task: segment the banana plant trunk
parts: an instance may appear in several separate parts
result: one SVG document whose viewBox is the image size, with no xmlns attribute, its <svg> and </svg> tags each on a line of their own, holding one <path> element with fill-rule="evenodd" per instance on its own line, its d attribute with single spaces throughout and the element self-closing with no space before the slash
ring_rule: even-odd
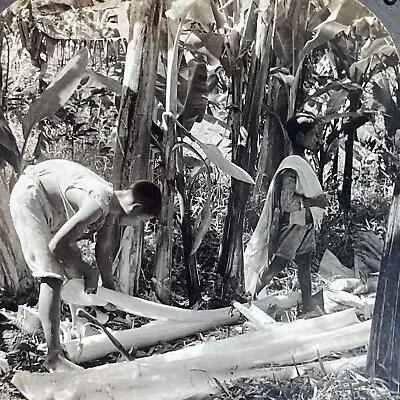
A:
<svg viewBox="0 0 400 400">
<path fill-rule="evenodd" d="M 10 194 L 7 186 L 5 182 L 5 178 L 1 172 L 0 177 L 0 289 L 4 289 L 8 293 L 12 295 L 23 292 L 32 287 L 33 283 L 33 279 L 24 260 L 18 238 L 13 226 L 9 209 L 9 204 Z"/>
<path fill-rule="evenodd" d="M 287 116 L 287 107 L 280 107 L 281 104 L 286 104 L 288 100 L 284 98 L 285 94 L 285 90 L 278 81 L 273 84 L 269 85 L 268 94 L 268 104 L 272 104 L 272 111 L 267 114 L 265 119 L 263 137 L 260 148 L 257 168 L 256 181 L 256 185 L 253 192 L 253 204 L 259 204 L 261 198 L 268 190 L 271 181 L 281 161 L 288 154 L 288 146 L 285 141 L 281 126 L 278 120 L 278 116 L 282 120 L 286 120 Z"/>
<path fill-rule="evenodd" d="M 262 105 L 262 101 L 265 95 L 265 87 L 269 75 L 270 57 L 270 51 L 273 34 L 275 28 L 274 19 L 276 4 L 275 0 L 261 0 L 257 21 L 256 41 L 254 45 L 250 67 L 248 84 L 244 103 L 242 107 L 242 71 L 236 63 L 232 76 L 232 100 L 233 104 L 232 111 L 232 161 L 243 168 L 253 175 L 256 162 L 258 136 L 260 131 L 259 123 Z M 251 185 L 232 179 L 231 191 L 225 223 L 218 265 L 218 270 L 223 278 L 223 291 L 222 296 L 224 300 L 230 300 L 236 294 L 244 291 L 243 227 L 246 206 L 250 193 Z M 241 129 L 242 125 L 246 130 L 247 137 L 244 144 Z"/>
<path fill-rule="evenodd" d="M 400 301 L 400 271 L 399 267 L 400 263 L 400 176 L 398 175 L 396 180 L 392 202 L 389 214 L 385 246 L 382 258 L 371 330 L 367 363 L 367 368 L 369 373 L 386 381 L 390 389 L 396 392 L 400 392 L 400 309 L 398 305 Z"/>
<path fill-rule="evenodd" d="M 163 205 L 159 221 L 159 233 L 156 246 L 156 256 L 154 277 L 155 279 L 155 287 L 154 289 L 158 299 L 165 304 L 171 304 L 171 295 L 172 251 L 173 246 L 172 239 L 172 234 L 174 227 L 174 205 L 176 189 L 175 184 L 176 171 L 174 146 L 176 138 L 175 122 L 170 117 L 166 117 L 164 132 L 163 147 L 165 152 L 164 169 L 165 175 L 162 180 L 161 188 L 163 199 Z"/>
<path fill-rule="evenodd" d="M 352 123 L 349 123 L 350 129 L 346 129 L 347 137 L 345 144 L 345 163 L 344 167 L 343 180 L 341 200 L 341 206 L 345 212 L 349 212 L 351 208 L 351 198 L 352 186 L 353 166 L 354 144 L 356 133 L 356 128 L 352 127 Z M 356 112 L 360 107 L 361 91 L 351 91 L 349 95 L 350 101 L 350 112 Z"/>
<path fill-rule="evenodd" d="M 118 189 L 127 187 L 134 181 L 147 178 L 150 154 L 150 137 L 154 99 L 159 43 L 160 26 L 163 4 L 163 0 L 139 0 L 132 2 L 130 9 L 130 30 L 123 84 L 123 90 L 119 115 L 118 133 L 113 168 L 113 184 Z M 124 292 L 131 294 L 136 294 L 141 264 L 141 259 L 143 247 L 143 223 L 135 227 L 127 227 L 123 235 L 124 238 L 120 261 L 118 267 L 118 275 Z"/>
<path fill-rule="evenodd" d="M 183 156 L 182 149 L 179 149 L 176 154 L 177 162 L 176 185 L 181 211 L 181 218 L 180 225 L 183 248 L 183 262 L 185 269 L 185 274 L 189 306 L 193 306 L 201 297 L 200 282 L 197 268 L 196 255 L 192 253 L 193 242 L 192 221 L 192 216 L 189 198 L 185 190 L 185 181 L 182 158 Z"/>
<path fill-rule="evenodd" d="M 167 76 L 166 87 L 165 110 L 162 127 L 163 133 L 163 140 L 162 144 L 164 152 L 163 157 L 163 175 L 161 187 L 163 199 L 163 205 L 159 221 L 159 233 L 156 246 L 156 256 L 154 277 L 155 283 L 155 292 L 157 297 L 163 304 L 171 304 L 171 280 L 173 259 L 172 254 L 173 247 L 172 234 L 174 227 L 174 208 L 176 189 L 175 181 L 176 179 L 176 157 L 175 146 L 177 138 L 176 124 L 172 116 L 177 116 L 178 48 L 178 39 L 180 32 L 180 23 L 172 22 L 168 20 L 167 25 L 167 42 L 168 46 L 167 59 Z M 171 0 L 165 0 L 165 9 L 171 8 Z"/>
<path fill-rule="evenodd" d="M 244 268 L 243 263 L 243 246 L 242 242 L 244 214 L 245 208 L 249 194 L 249 185 L 232 178 L 231 183 L 231 190 L 228 202 L 227 213 L 225 221 L 220 252 L 218 262 L 218 271 L 223 279 L 222 298 L 228 303 L 235 293 L 239 293 L 243 291 Z M 242 70 L 236 64 L 232 77 L 232 101 L 233 105 L 231 112 L 232 162 L 238 165 L 248 171 L 248 157 L 246 153 L 249 149 L 250 141 L 248 140 L 245 148 L 240 142 L 240 128 L 242 125 L 241 105 L 242 91 Z"/>
</svg>

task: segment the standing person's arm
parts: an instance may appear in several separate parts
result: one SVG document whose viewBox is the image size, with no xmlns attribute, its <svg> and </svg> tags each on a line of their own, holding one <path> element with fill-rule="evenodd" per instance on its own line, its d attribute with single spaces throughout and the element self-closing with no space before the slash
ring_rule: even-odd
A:
<svg viewBox="0 0 400 400">
<path fill-rule="evenodd" d="M 329 200 L 326 195 L 322 194 L 316 197 L 310 198 L 298 195 L 296 192 L 297 179 L 297 175 L 295 171 L 290 169 L 288 169 L 282 172 L 282 188 L 281 195 L 280 199 L 281 211 L 286 212 L 292 212 L 299 211 L 303 207 L 308 208 L 312 207 L 316 207 L 325 208 L 329 204 Z"/>
<path fill-rule="evenodd" d="M 117 220 L 116 216 L 108 215 L 104 224 L 97 234 L 96 244 L 95 249 L 95 253 L 97 265 L 102 279 L 103 285 L 105 287 L 112 290 L 115 290 L 115 286 L 112 269 L 113 263 L 113 244 L 116 225 Z"/>
<path fill-rule="evenodd" d="M 304 198 L 303 202 L 305 207 L 309 208 L 311 207 L 315 207 L 324 208 L 329 204 L 329 200 L 326 196 L 325 194 L 322 194 L 318 196 L 313 198 Z"/>
<path fill-rule="evenodd" d="M 295 171 L 291 169 L 285 169 L 281 175 L 282 183 L 280 199 L 280 208 L 282 212 L 292 212 L 299 211 L 302 207 L 301 197 L 296 193 L 297 175 Z"/>
</svg>

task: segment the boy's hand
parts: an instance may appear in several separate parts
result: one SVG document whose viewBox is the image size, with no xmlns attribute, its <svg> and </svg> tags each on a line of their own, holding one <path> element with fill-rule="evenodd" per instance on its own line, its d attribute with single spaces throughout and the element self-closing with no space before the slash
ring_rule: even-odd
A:
<svg viewBox="0 0 400 400">
<path fill-rule="evenodd" d="M 75 246 L 65 244 L 61 246 L 59 243 L 56 248 L 53 242 L 51 240 L 48 246 L 51 252 L 60 260 L 66 263 L 72 263 L 77 261 L 77 259 L 82 260 L 81 255 L 79 249 Z"/>
<path fill-rule="evenodd" d="M 61 248 L 60 245 L 56 251 L 53 250 L 53 254 L 57 257 L 59 261 L 65 264 L 65 268 L 73 268 L 74 272 L 78 274 L 78 277 L 83 277 L 84 281 L 84 292 L 89 294 L 93 294 L 97 293 L 97 291 L 99 280 L 99 271 L 87 262 L 83 260 L 80 252 L 77 246 L 71 245 L 65 245 Z M 49 248 L 51 252 L 52 250 L 50 241 Z"/>
</svg>

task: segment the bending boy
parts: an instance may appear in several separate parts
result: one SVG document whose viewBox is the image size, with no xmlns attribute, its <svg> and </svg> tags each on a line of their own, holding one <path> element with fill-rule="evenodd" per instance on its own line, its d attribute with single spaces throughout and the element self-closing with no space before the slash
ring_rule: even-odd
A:
<svg viewBox="0 0 400 400">
<path fill-rule="evenodd" d="M 306 159 L 305 150 L 316 152 L 320 144 L 316 131 L 316 120 L 312 114 L 300 113 L 289 119 L 286 124 L 286 130 L 292 145 L 292 154 L 284 159 L 280 165 L 270 185 L 265 204 L 257 226 L 247 246 L 245 253 L 245 281 L 246 289 L 256 298 L 262 289 L 279 273 L 284 269 L 289 262 L 294 261 L 298 269 L 298 279 L 302 295 L 303 309 L 304 314 L 316 310 L 311 295 L 311 266 L 313 253 L 315 249 L 315 229 L 320 225 L 323 215 L 323 209 L 328 205 L 328 198 L 324 195 L 316 174 Z"/>
<path fill-rule="evenodd" d="M 77 163 L 65 160 L 49 160 L 27 167 L 13 188 L 10 199 L 11 216 L 20 241 L 25 260 L 35 277 L 40 278 L 39 315 L 42 323 L 48 351 L 44 366 L 50 370 L 76 369 L 76 365 L 66 359 L 62 350 L 60 340 L 60 302 L 62 282 L 66 278 L 84 278 L 86 292 L 96 292 L 99 277 L 97 270 L 83 260 L 77 246 L 77 241 L 86 236 L 96 234 L 95 257 L 104 287 L 115 290 L 112 272 L 112 250 L 113 228 L 116 223 L 123 225 L 132 225 L 141 220 L 146 220 L 158 216 L 161 210 L 161 193 L 157 185 L 149 181 L 137 181 L 127 190 L 114 190 L 112 185 L 90 170 Z"/>
</svg>

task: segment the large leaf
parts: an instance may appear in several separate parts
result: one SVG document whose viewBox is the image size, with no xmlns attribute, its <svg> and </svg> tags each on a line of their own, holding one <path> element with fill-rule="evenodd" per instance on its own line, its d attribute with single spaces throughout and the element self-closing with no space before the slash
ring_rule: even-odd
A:
<svg viewBox="0 0 400 400">
<path fill-rule="evenodd" d="M 358 81 L 359 77 L 363 75 L 368 71 L 371 71 L 371 74 L 377 74 L 380 70 L 385 69 L 389 66 L 394 66 L 398 64 L 398 59 L 395 47 L 388 42 L 387 38 L 381 38 L 376 40 L 368 41 L 362 48 L 360 54 L 361 59 L 350 66 L 349 72 L 350 76 L 353 81 Z"/>
<path fill-rule="evenodd" d="M 3 159 L 13 166 L 14 170 L 18 173 L 20 170 L 20 153 L 18 148 L 16 142 L 15 138 L 3 114 L 0 109 L 0 158 Z"/>
<path fill-rule="evenodd" d="M 200 213 L 196 219 L 195 224 L 195 229 L 193 242 L 191 251 L 191 255 L 195 254 L 199 247 L 201 243 L 211 224 L 211 191 L 209 186 L 208 191 L 205 203 Z"/>
<path fill-rule="evenodd" d="M 118 22 L 118 27 L 119 33 L 121 37 L 128 40 L 129 38 L 129 30 L 130 26 L 129 17 L 129 7 L 130 3 L 128 2 L 122 2 L 118 8 L 117 14 Z"/>
<path fill-rule="evenodd" d="M 371 37 L 371 25 L 367 19 L 368 18 L 363 18 L 354 22 L 353 27 L 355 34 L 361 37 L 362 38 L 366 38 Z M 372 17 L 367 17 L 373 19 L 375 19 Z"/>
<path fill-rule="evenodd" d="M 121 95 L 122 91 L 122 84 L 115 80 L 105 75 L 99 73 L 87 68 L 86 71 L 88 79 L 84 84 L 86 87 L 105 88 L 114 93 Z"/>
<path fill-rule="evenodd" d="M 224 47 L 224 36 L 219 33 L 212 31 L 208 32 L 204 32 L 197 29 L 190 29 L 189 31 L 183 32 L 180 39 L 188 49 L 194 53 L 205 54 L 208 58 L 208 62 L 213 65 L 219 63 Z"/>
<path fill-rule="evenodd" d="M 223 29 L 227 21 L 223 13 L 219 11 L 217 6 L 216 5 L 214 0 L 210 0 L 210 3 L 214 19 L 215 19 L 217 29 Z"/>
<path fill-rule="evenodd" d="M 206 155 L 209 161 L 216 165 L 219 169 L 236 179 L 250 184 L 255 184 L 255 183 L 251 176 L 243 169 L 225 158 L 221 152 L 217 145 L 211 144 L 206 144 L 197 140 L 195 141 L 200 147 Z"/>
<path fill-rule="evenodd" d="M 40 13 L 47 14 L 56 14 L 71 10 L 72 9 L 93 6 L 94 2 L 91 0 L 32 0 L 32 8 L 37 9 Z"/>
<path fill-rule="evenodd" d="M 339 146 L 339 138 L 336 138 L 331 142 L 326 151 L 326 157 L 325 161 L 328 162 L 332 160 L 336 154 Z"/>
<path fill-rule="evenodd" d="M 215 21 L 214 14 L 209 0 L 176 0 L 171 3 L 171 8 L 164 13 L 169 18 L 173 20 L 186 19 L 186 18 L 199 23 L 204 27 L 209 28 Z"/>
<path fill-rule="evenodd" d="M 89 7 L 94 10 L 103 10 L 117 7 L 122 0 L 32 0 L 32 4 L 33 8 L 38 10 L 42 14 L 57 14 L 71 10 Z"/>
<path fill-rule="evenodd" d="M 208 102 L 208 95 L 207 72 L 206 64 L 203 62 L 199 62 L 195 60 L 189 60 L 188 65 L 189 77 L 187 82 L 186 97 L 182 111 L 179 119 L 186 129 L 190 130 L 194 122 L 201 122 L 205 113 Z"/>
<path fill-rule="evenodd" d="M 336 81 L 336 80 L 329 83 L 325 86 L 317 90 L 312 94 L 308 97 L 306 101 L 312 98 L 314 99 L 322 95 L 331 91 L 338 91 L 345 90 L 348 92 L 356 90 L 362 90 L 361 86 L 355 83 L 342 81 Z"/>
<path fill-rule="evenodd" d="M 270 71 L 270 77 L 274 77 L 284 83 L 286 87 L 291 87 L 294 81 L 294 76 L 289 73 L 290 72 L 281 68 L 271 68 Z"/>
<path fill-rule="evenodd" d="M 338 4 L 341 4 L 340 10 L 336 18 L 338 22 L 344 25 L 353 25 L 358 21 L 363 18 L 372 16 L 367 7 L 364 6 L 361 2 L 352 0 L 334 0 L 329 3 L 327 7 L 337 7 Z"/>
<path fill-rule="evenodd" d="M 308 55 L 316 48 L 327 42 L 335 37 L 340 33 L 349 29 L 349 27 L 340 23 L 336 21 L 336 19 L 342 5 L 339 5 L 331 14 L 326 20 L 316 27 L 314 36 L 306 43 L 304 47 L 301 51 L 299 57 L 301 59 Z"/>
<path fill-rule="evenodd" d="M 285 66 L 290 67 L 293 61 L 293 51 L 291 37 L 291 30 L 290 26 L 287 21 L 283 20 L 279 20 L 277 24 L 273 46 L 273 49 L 277 56 L 283 63 Z"/>
<path fill-rule="evenodd" d="M 369 58 L 365 59 L 363 59 L 356 62 L 352 63 L 349 69 L 349 76 L 351 80 L 355 82 L 359 82 L 360 80 L 367 72 L 371 67 L 371 61 L 373 61 Z"/>
<path fill-rule="evenodd" d="M 380 104 L 384 109 L 385 113 L 384 117 L 386 129 L 387 129 L 389 137 L 393 137 L 396 133 L 396 130 L 400 129 L 400 112 L 393 98 L 390 90 L 389 83 L 385 80 L 382 79 L 377 82 L 373 82 L 373 92 L 374 100 Z"/>
<path fill-rule="evenodd" d="M 86 73 L 86 69 L 88 61 L 88 50 L 84 47 L 75 55 L 57 75 L 54 80 L 39 97 L 31 105 L 27 113 L 22 122 L 24 138 L 27 138 L 34 125 L 39 121 L 51 115 L 66 103 L 79 85 Z"/>
<path fill-rule="evenodd" d="M 373 15 L 369 14 L 369 15 L 354 21 L 353 26 L 355 33 L 365 39 L 373 37 L 377 39 L 380 38 L 388 38 L 388 32 L 385 27 L 380 20 Z"/>
<path fill-rule="evenodd" d="M 277 1 L 277 10 L 275 39 L 273 45 L 274 51 L 280 60 L 282 60 L 284 66 L 289 67 L 294 63 L 294 67 L 297 68 L 299 51 L 303 48 L 306 41 L 310 35 L 310 31 L 308 27 L 309 0 L 299 0 L 295 1 Z M 264 7 L 267 8 L 267 4 L 264 3 Z M 271 2 L 269 2 L 269 6 L 271 6 Z"/>
<path fill-rule="evenodd" d="M 122 5 L 122 0 L 95 0 L 92 8 L 95 10 L 115 9 L 116 8 L 120 6 L 121 3 Z"/>
<path fill-rule="evenodd" d="M 396 111 L 398 111 L 395 101 L 393 99 L 388 82 L 381 79 L 377 82 L 373 82 L 373 93 L 374 99 L 380 103 L 384 108 L 386 113 L 394 117 Z"/>
<path fill-rule="evenodd" d="M 334 91 L 330 94 L 327 106 L 326 114 L 334 114 L 338 112 L 345 104 L 345 103 L 348 98 L 348 91 L 341 89 L 342 90 Z"/>
<path fill-rule="evenodd" d="M 369 42 L 362 47 L 360 54 L 361 58 L 369 58 L 373 56 L 379 56 L 377 57 L 387 56 L 391 56 L 396 50 L 394 46 L 385 38 L 381 38 Z"/>
</svg>

